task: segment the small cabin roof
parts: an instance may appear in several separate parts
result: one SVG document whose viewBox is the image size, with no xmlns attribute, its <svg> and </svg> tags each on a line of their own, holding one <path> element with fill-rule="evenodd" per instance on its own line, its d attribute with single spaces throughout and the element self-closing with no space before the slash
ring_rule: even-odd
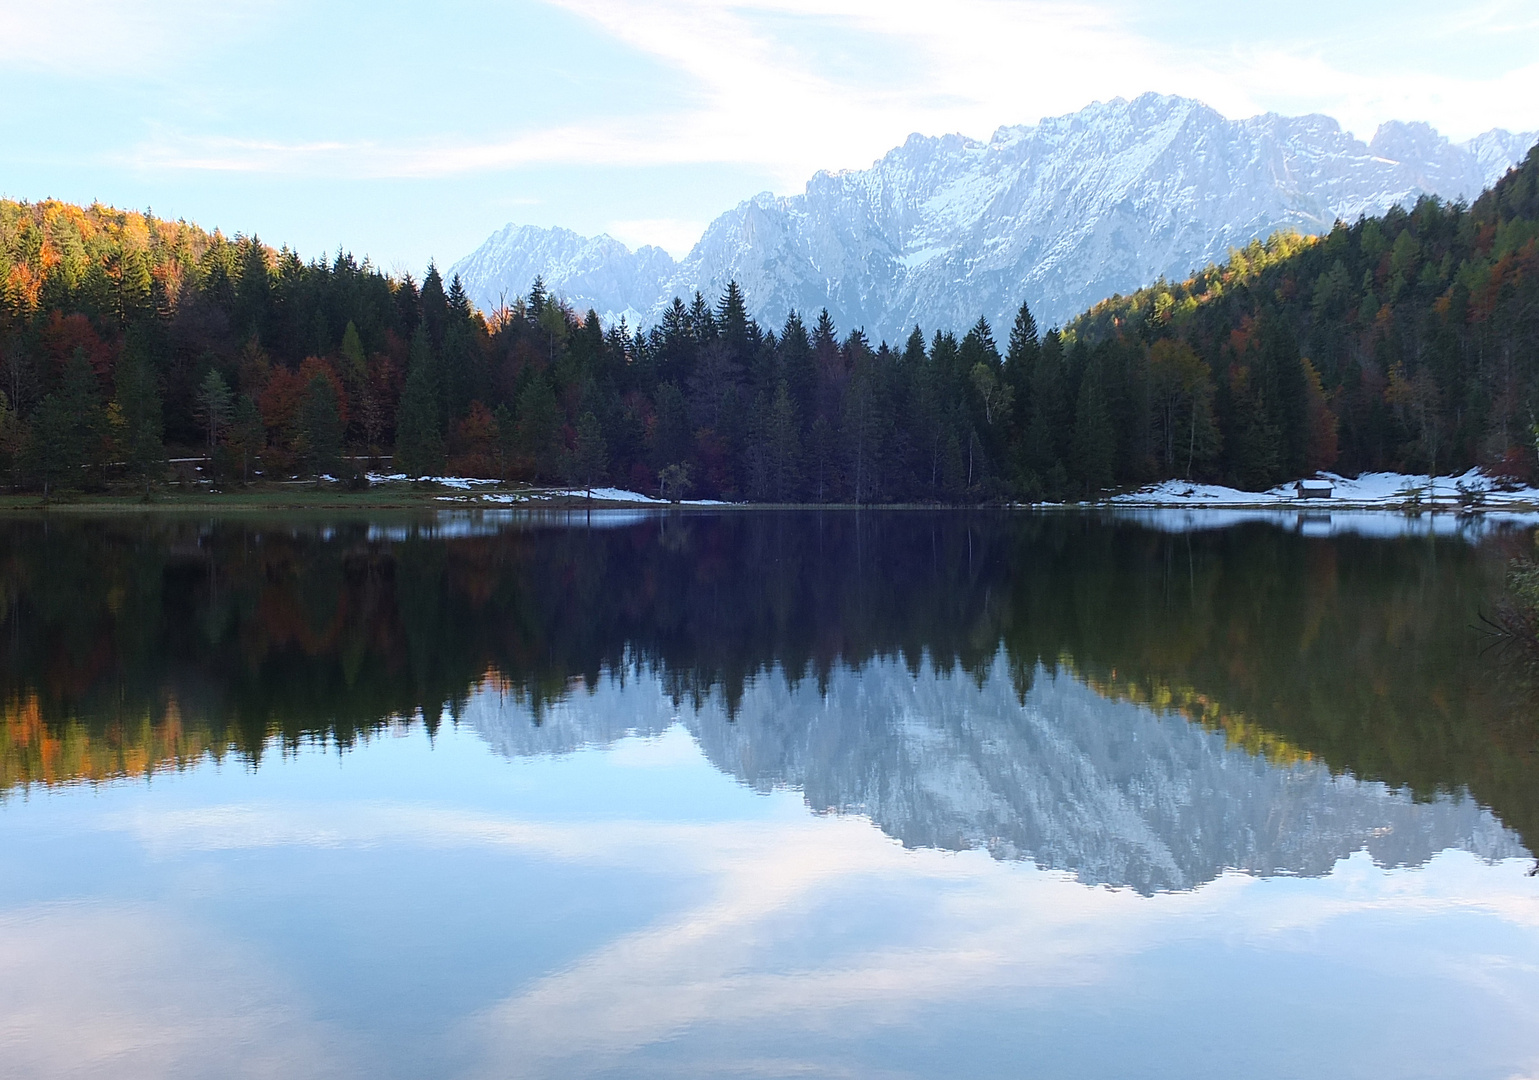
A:
<svg viewBox="0 0 1539 1080">
<path fill-rule="evenodd" d="M 1332 481 L 1323 479 L 1306 479 L 1298 481 L 1298 487 L 1303 489 L 1316 490 L 1331 490 L 1334 486 Z"/>
</svg>

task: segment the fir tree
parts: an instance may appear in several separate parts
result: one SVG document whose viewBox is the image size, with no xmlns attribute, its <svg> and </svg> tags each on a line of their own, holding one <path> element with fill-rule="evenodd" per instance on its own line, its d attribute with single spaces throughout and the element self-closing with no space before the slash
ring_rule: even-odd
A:
<svg viewBox="0 0 1539 1080">
<path fill-rule="evenodd" d="M 200 386 L 197 399 L 198 416 L 204 428 L 207 448 L 212 452 L 229 422 L 233 405 L 233 395 L 226 381 L 217 369 L 210 368 Z"/>
<path fill-rule="evenodd" d="M 161 402 L 149 361 L 137 350 L 129 350 L 115 371 L 115 404 L 122 427 L 120 448 L 129 480 L 143 485 L 143 497 L 148 502 L 152 484 L 163 476 L 166 467 Z"/>
<path fill-rule="evenodd" d="M 338 372 L 355 415 L 360 414 L 363 397 L 366 391 L 368 378 L 368 366 L 366 354 L 355 322 L 349 319 L 345 327 L 339 353 L 340 362 Z"/>
<path fill-rule="evenodd" d="M 1071 468 L 1086 497 L 1093 498 L 1112 484 L 1116 451 L 1115 435 L 1100 382 L 1100 372 L 1092 364 L 1082 376 L 1075 414 Z"/>
<path fill-rule="evenodd" d="M 767 431 L 770 497 L 776 501 L 787 501 L 795 497 L 798 490 L 801 458 L 798 420 L 787 382 L 783 379 L 779 384 L 769 411 Z"/>
<path fill-rule="evenodd" d="M 584 413 L 578 420 L 571 460 L 570 479 L 578 486 L 583 487 L 591 500 L 592 489 L 604 478 L 608 468 L 608 448 L 600 425 L 594 413 L 590 411 Z"/>
<path fill-rule="evenodd" d="M 83 350 L 76 348 L 66 365 L 58 389 L 43 400 L 34 426 L 38 437 L 32 457 L 38 475 L 44 476 L 45 497 L 51 487 L 76 488 L 84 480 L 83 469 L 89 466 L 104 465 L 107 459 L 107 416 L 100 400 L 97 378 Z"/>
<path fill-rule="evenodd" d="M 397 411 L 396 424 L 397 434 L 395 466 L 407 475 L 416 478 L 440 474 L 444 463 L 443 423 L 440 417 L 436 371 L 426 327 L 419 327 L 412 340 L 408 363 L 408 374 Z"/>
<path fill-rule="evenodd" d="M 45 503 L 58 491 L 75 487 L 79 479 L 79 444 L 77 423 L 68 403 L 56 392 L 45 396 L 35 413 L 25 451 L 29 472 L 39 481 Z"/>
<path fill-rule="evenodd" d="M 315 372 L 308 383 L 298 419 L 303 461 L 306 472 L 318 478 L 327 475 L 336 476 L 341 470 L 342 424 L 337 393 L 331 379 L 322 372 Z"/>
<path fill-rule="evenodd" d="M 256 403 L 250 395 L 242 394 L 236 405 L 229 433 L 228 444 L 240 460 L 242 483 L 248 483 L 252 466 L 266 446 L 266 429 Z"/>
<path fill-rule="evenodd" d="M 518 400 L 516 426 L 517 440 L 521 451 L 537 475 L 546 479 L 556 479 L 562 448 L 558 441 L 562 419 L 559 405 L 549 380 L 540 373 L 535 373 L 528 381 Z"/>
<path fill-rule="evenodd" d="M 798 314 L 794 310 L 788 315 L 779 340 L 779 366 L 799 422 L 804 425 L 809 422 L 816 403 L 817 371 L 807 330 Z"/>
</svg>

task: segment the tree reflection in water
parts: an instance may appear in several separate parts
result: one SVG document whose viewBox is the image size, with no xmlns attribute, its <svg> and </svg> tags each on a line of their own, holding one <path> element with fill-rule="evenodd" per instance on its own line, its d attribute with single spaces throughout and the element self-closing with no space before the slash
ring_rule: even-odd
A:
<svg viewBox="0 0 1539 1080">
<path fill-rule="evenodd" d="M 46 517 L 0 525 L 0 699 L 0 790 L 140 774 L 230 753 L 246 760 L 315 740 L 346 747 L 393 722 L 461 717 L 478 691 L 494 688 L 536 725 L 572 695 L 617 675 L 649 681 L 692 714 L 692 730 L 723 769 L 745 760 L 742 741 L 760 731 L 751 783 L 800 783 L 819 808 L 869 804 L 872 791 L 844 792 L 827 775 L 838 749 L 787 751 L 798 738 L 765 726 L 817 713 L 804 703 L 851 692 L 851 672 L 891 694 L 905 677 L 912 693 L 952 678 L 1009 701 L 1082 710 L 1087 696 L 1144 706 L 1126 716 L 1179 716 L 1260 762 L 1407 789 L 1418 801 L 1468 792 L 1533 848 L 1539 833 L 1539 733 L 1530 692 L 1470 628 L 1500 585 L 1507 551 L 1502 541 L 1312 537 L 1266 525 L 1176 534 L 1090 516 L 897 512 L 744 512 L 716 514 L 342 520 L 315 518 Z M 925 834 L 904 837 L 916 843 L 1042 845 L 1044 840 L 981 827 L 978 836 Z M 1028 721 L 1010 721 L 1023 786 L 1043 745 Z M 852 704 L 837 739 L 859 741 L 877 713 Z M 1179 886 L 1194 869 L 1141 878 L 1149 888 Z M 922 714 L 932 720 L 948 707 L 937 699 Z"/>
</svg>

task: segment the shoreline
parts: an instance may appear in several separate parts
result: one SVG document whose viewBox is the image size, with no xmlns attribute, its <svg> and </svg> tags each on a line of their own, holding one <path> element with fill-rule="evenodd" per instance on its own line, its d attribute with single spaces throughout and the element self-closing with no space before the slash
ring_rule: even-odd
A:
<svg viewBox="0 0 1539 1080">
<path fill-rule="evenodd" d="M 493 492 L 470 494 L 428 490 L 347 492 L 320 490 L 302 493 L 264 490 L 228 492 L 160 492 L 147 503 L 142 496 L 110 493 L 74 494 L 44 502 L 39 496 L 0 495 L 0 515 L 37 514 L 151 514 L 184 511 L 259 512 L 269 511 L 386 512 L 459 511 L 555 512 L 612 511 L 649 512 L 761 512 L 856 511 L 1056 513 L 1105 512 L 1183 512 L 1200 516 L 1239 512 L 1322 516 L 1334 513 L 1369 513 L 1400 516 L 1479 517 L 1494 514 L 1539 515 L 1539 499 L 1494 500 L 1472 506 L 1450 501 L 1433 502 L 1330 499 L 1208 501 L 1114 497 L 1097 501 L 1050 503 L 786 503 L 625 500 L 574 496 L 566 492 Z"/>
<path fill-rule="evenodd" d="M 1500 482 L 1473 470 L 1457 477 L 1373 472 L 1353 478 L 1323 472 L 1317 478 L 1330 494 L 1299 495 L 1299 481 L 1256 493 L 1217 485 L 1168 480 L 1093 500 L 1066 502 L 1010 502 L 961 504 L 926 502 L 872 503 L 731 502 L 704 499 L 673 502 L 619 488 L 546 487 L 467 477 L 435 477 L 414 481 L 399 474 L 369 474 L 370 486 L 354 490 L 337 481 L 259 481 L 243 487 L 219 490 L 194 481 L 161 486 L 147 501 L 141 493 L 122 487 L 94 492 L 72 492 L 45 502 L 39 494 L 0 494 L 0 513 L 112 513 L 314 511 L 326 512 L 519 511 L 537 512 L 638 511 L 799 511 L 1132 512 L 1183 512 L 1201 517 L 1227 513 L 1280 513 L 1313 517 L 1338 513 L 1475 517 L 1490 514 L 1539 514 L 1539 488 Z"/>
</svg>

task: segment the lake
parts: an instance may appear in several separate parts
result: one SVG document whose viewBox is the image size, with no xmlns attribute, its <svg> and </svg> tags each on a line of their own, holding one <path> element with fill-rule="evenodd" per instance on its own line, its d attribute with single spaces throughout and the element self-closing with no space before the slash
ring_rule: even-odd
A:
<svg viewBox="0 0 1539 1080">
<path fill-rule="evenodd" d="M 1539 681 L 1526 658 L 1483 633 L 1510 559 L 1535 545 L 1522 522 L 1361 514 L 742 512 L 393 516 L 39 516 L 0 523 L 0 1072 L 7 1077 L 1467 1077 L 1539 1077 Z"/>
</svg>

